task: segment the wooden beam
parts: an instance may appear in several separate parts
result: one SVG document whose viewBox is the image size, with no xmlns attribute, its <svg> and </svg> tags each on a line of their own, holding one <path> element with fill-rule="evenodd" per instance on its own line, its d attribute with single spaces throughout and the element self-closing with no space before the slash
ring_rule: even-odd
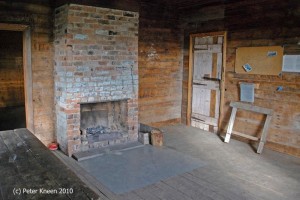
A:
<svg viewBox="0 0 300 200">
<path fill-rule="evenodd" d="M 225 31 L 224 33 L 224 31 L 220 31 L 218 32 L 214 32 L 200 33 L 190 34 L 190 37 L 200 37 L 215 36 L 224 36 Z"/>
<path fill-rule="evenodd" d="M 237 109 L 238 108 L 233 107 L 232 110 L 231 117 L 230 115 L 230 120 L 228 126 L 227 131 L 224 142 L 228 143 L 230 139 L 232 132 L 233 127 L 236 115 Z"/>
<path fill-rule="evenodd" d="M 260 142 L 259 143 L 258 150 L 257 148 L 257 153 L 261 154 L 260 153 L 262 152 L 264 145 L 266 141 L 267 133 L 271 120 L 272 116 L 271 115 L 267 115 L 267 116 L 263 129 Z"/>
<path fill-rule="evenodd" d="M 240 132 L 234 131 L 232 131 L 232 134 L 236 135 L 249 139 L 250 140 L 257 141 L 260 139 L 257 137 L 251 136 Z"/>
<path fill-rule="evenodd" d="M 23 60 L 24 80 L 24 85 L 25 103 L 26 123 L 26 128 L 33 133 L 34 133 L 34 121 L 33 110 L 33 106 L 32 87 L 33 89 L 32 80 L 32 75 L 31 48 L 31 32 L 29 27 L 27 27 L 23 32 Z"/>
<path fill-rule="evenodd" d="M 23 31 L 27 29 L 28 27 L 28 25 L 18 24 L 14 24 L 0 23 L 0 30 L 11 31 Z"/>
<path fill-rule="evenodd" d="M 222 116 L 223 114 L 225 98 L 224 99 L 225 89 L 225 79 L 226 59 L 227 40 L 227 39 L 227 31 L 223 32 L 223 47 L 222 68 L 221 73 L 220 90 L 220 100 L 219 105 L 220 103 L 219 110 L 219 115 Z M 222 117 L 219 117 L 218 127 L 221 127 L 222 119 Z"/>
<path fill-rule="evenodd" d="M 268 115 L 272 115 L 273 114 L 273 110 L 256 106 L 253 105 L 240 102 L 231 102 L 230 105 L 232 107 L 241 109 L 254 112 L 260 113 Z"/>
<path fill-rule="evenodd" d="M 192 97 L 192 88 L 193 70 L 193 44 L 194 38 L 191 34 L 190 38 L 189 55 L 189 65 L 188 82 L 188 91 L 187 108 L 187 126 L 190 126 L 191 124 L 191 113 L 192 107 L 191 109 Z"/>
<path fill-rule="evenodd" d="M 200 53 L 208 53 L 206 52 L 213 53 L 221 53 L 222 51 L 222 45 L 220 44 L 213 44 L 209 45 L 205 45 L 208 48 L 204 49 L 203 47 L 204 45 L 194 45 L 194 51 Z"/>
</svg>

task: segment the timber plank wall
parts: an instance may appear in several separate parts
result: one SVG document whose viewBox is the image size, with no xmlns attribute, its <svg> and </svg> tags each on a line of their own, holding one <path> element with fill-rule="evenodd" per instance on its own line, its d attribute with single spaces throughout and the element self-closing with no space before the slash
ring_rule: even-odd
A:
<svg viewBox="0 0 300 200">
<path fill-rule="evenodd" d="M 245 0 L 228 1 L 187 12 L 182 12 L 181 19 L 181 24 L 185 34 L 184 49 L 183 81 L 182 122 L 186 122 L 187 89 L 188 61 L 188 45 L 190 33 L 200 33 L 220 31 L 228 30 L 225 82 L 225 92 L 224 111 L 221 115 L 222 124 L 221 129 L 222 133 L 226 130 L 231 110 L 229 106 L 230 101 L 239 101 L 239 82 L 250 82 L 258 84 L 258 88 L 255 91 L 255 105 L 273 109 L 274 113 L 268 135 L 266 147 L 282 152 L 300 157 L 300 73 L 282 73 L 282 76 L 235 74 L 234 69 L 236 48 L 246 46 L 284 46 L 284 54 L 300 54 L 299 38 L 300 28 L 300 1 L 296 0 L 280 1 L 282 0 L 255 0 L 251 1 Z M 238 112 L 234 129 L 237 131 L 249 134 L 254 135 L 261 131 L 265 119 L 261 115 L 244 112 Z M 276 91 L 278 86 L 282 86 L 284 91 Z"/>
<path fill-rule="evenodd" d="M 139 39 L 139 121 L 148 125 L 159 126 L 174 123 L 179 123 L 181 118 L 182 74 L 181 37 L 181 32 L 178 26 L 178 20 L 175 12 L 160 2 L 153 2 L 141 3 L 140 12 Z"/>
</svg>

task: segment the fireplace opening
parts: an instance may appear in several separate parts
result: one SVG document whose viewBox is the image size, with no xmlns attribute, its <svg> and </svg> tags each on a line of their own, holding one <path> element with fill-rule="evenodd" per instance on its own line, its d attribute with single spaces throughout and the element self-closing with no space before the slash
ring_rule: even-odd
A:
<svg viewBox="0 0 300 200">
<path fill-rule="evenodd" d="M 121 143 L 128 135 L 128 111 L 127 100 L 123 100 L 119 101 L 114 101 L 93 103 L 81 104 L 80 107 L 80 128 L 82 137 L 81 139 L 83 144 L 88 145 L 93 145 L 93 147 L 105 146 L 111 144 Z"/>
</svg>

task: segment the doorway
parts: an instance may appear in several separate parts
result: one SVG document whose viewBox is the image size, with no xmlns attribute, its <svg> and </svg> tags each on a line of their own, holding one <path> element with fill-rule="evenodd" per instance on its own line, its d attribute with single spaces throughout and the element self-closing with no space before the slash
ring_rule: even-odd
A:
<svg viewBox="0 0 300 200">
<path fill-rule="evenodd" d="M 26 128 L 25 107 L 24 87 L 23 58 L 23 39 L 22 32 L 16 31 L 11 31 L 1 30 L 0 33 L 0 92 L 0 131 L 17 129 L 18 128 Z"/>
<path fill-rule="evenodd" d="M 0 35 L 1 33 L 0 42 L 1 40 L 0 67 L 1 72 L 0 79 L 0 89 L 2 89 L 0 97 L 0 131 L 5 130 L 9 130 L 19 128 L 26 128 L 34 134 L 33 106 L 32 91 L 32 78 L 31 55 L 31 32 L 28 25 L 18 24 L 12 24 L 0 23 Z M 6 111 L 3 114 L 2 111 Z"/>
<path fill-rule="evenodd" d="M 225 62 L 226 42 L 226 32 L 217 32 L 219 33 L 195 34 L 190 36 L 189 82 L 188 95 L 188 109 L 187 113 L 188 125 L 208 131 L 217 133 L 219 128 L 219 123 L 220 113 L 222 109 L 223 94 L 224 76 Z"/>
</svg>

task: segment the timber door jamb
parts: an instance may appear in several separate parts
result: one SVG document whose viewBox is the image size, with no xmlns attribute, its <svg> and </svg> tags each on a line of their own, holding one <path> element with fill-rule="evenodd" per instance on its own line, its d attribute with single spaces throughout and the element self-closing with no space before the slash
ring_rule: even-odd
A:
<svg viewBox="0 0 300 200">
<path fill-rule="evenodd" d="M 225 78 L 226 58 L 227 37 L 227 32 L 225 31 L 221 31 L 219 32 L 200 33 L 196 34 L 190 34 L 189 49 L 189 62 L 188 83 L 188 91 L 187 112 L 187 125 L 190 126 L 191 124 L 191 115 L 192 107 L 191 109 L 192 99 L 192 89 L 193 69 L 193 59 L 194 61 L 193 52 L 193 42 L 195 37 L 218 36 L 223 36 L 224 40 L 223 39 L 222 60 L 222 67 L 221 72 L 222 72 L 220 84 L 220 103 L 219 110 L 220 108 L 219 116 L 218 127 L 220 127 L 222 112 L 223 114 L 224 91 L 225 93 Z"/>
</svg>

